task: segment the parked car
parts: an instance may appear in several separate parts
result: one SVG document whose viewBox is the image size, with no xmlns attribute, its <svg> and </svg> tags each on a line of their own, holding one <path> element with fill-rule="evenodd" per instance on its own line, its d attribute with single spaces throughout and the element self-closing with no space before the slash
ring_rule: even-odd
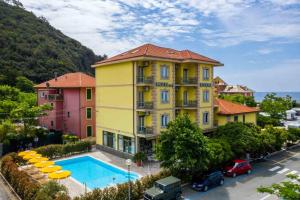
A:
<svg viewBox="0 0 300 200">
<path fill-rule="evenodd" d="M 177 200 L 181 199 L 182 190 L 181 189 L 181 180 L 175 177 L 171 176 L 164 178 L 159 180 L 155 182 L 153 187 L 149 189 L 146 190 L 144 194 L 144 200 Z"/>
<path fill-rule="evenodd" d="M 238 160 L 234 160 L 230 165 L 225 167 L 225 169 L 224 173 L 228 176 L 236 177 L 238 175 L 248 173 L 249 175 L 252 171 L 252 167 L 248 161 L 240 159 L 236 159 Z"/>
<path fill-rule="evenodd" d="M 200 191 L 207 191 L 209 188 L 221 185 L 225 184 L 224 183 L 224 179 L 223 175 L 221 171 L 216 171 L 211 173 L 210 173 L 203 178 L 197 181 L 196 181 L 192 184 L 192 188 L 195 190 Z"/>
</svg>

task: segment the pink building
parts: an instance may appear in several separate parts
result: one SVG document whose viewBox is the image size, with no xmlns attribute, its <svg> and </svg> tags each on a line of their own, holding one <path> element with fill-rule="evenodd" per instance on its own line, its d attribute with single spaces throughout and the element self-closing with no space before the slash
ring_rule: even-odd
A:
<svg viewBox="0 0 300 200">
<path fill-rule="evenodd" d="M 48 115 L 40 118 L 39 121 L 39 125 L 51 129 L 63 131 L 62 132 L 76 135 L 80 138 L 83 138 L 91 136 L 95 136 L 95 78 L 80 72 L 69 73 L 40 84 L 35 86 L 38 97 L 38 106 L 47 103 L 53 105 L 53 110 L 48 112 Z"/>
</svg>

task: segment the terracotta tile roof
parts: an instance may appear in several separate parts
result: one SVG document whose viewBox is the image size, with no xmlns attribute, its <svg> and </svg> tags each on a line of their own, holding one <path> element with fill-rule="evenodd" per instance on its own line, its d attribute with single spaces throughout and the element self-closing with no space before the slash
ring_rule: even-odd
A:
<svg viewBox="0 0 300 200">
<path fill-rule="evenodd" d="M 218 108 L 218 114 L 229 115 L 245 113 L 259 112 L 259 109 L 253 107 L 249 107 L 241 104 L 231 102 L 226 100 L 220 99 L 215 99 L 214 103 Z"/>
<path fill-rule="evenodd" d="M 70 88 L 89 87 L 95 87 L 95 78 L 91 76 L 85 74 L 81 72 L 77 72 L 75 73 L 68 73 L 58 77 L 42 83 L 34 86 L 36 88 L 47 88 L 47 86 L 48 84 L 50 88 Z"/>
<path fill-rule="evenodd" d="M 218 61 L 215 60 L 196 53 L 189 50 L 185 50 L 179 51 L 174 49 L 161 47 L 151 44 L 145 44 L 143 45 L 133 49 L 117 55 L 102 61 L 96 63 L 95 65 L 100 64 L 106 64 L 119 61 L 141 57 L 147 57 L 158 58 L 175 60 L 179 62 L 190 60 L 192 60 L 211 63 L 215 65 L 224 65 Z"/>
</svg>

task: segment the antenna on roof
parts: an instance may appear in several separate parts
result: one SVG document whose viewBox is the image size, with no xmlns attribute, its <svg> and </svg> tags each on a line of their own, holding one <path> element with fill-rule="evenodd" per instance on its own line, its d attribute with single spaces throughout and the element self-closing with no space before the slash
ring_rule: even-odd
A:
<svg viewBox="0 0 300 200">
<path fill-rule="evenodd" d="M 57 72 L 54 72 L 55 80 L 56 82 L 57 80 Z"/>
<path fill-rule="evenodd" d="M 49 82 L 46 82 L 46 87 L 49 88 L 50 86 Z"/>
</svg>

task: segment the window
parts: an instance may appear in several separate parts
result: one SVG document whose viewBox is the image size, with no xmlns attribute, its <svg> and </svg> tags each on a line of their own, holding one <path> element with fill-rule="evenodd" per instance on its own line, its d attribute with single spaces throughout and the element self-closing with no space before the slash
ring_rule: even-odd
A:
<svg viewBox="0 0 300 200">
<path fill-rule="evenodd" d="M 234 118 L 234 122 L 238 122 L 238 115 L 235 115 Z"/>
<path fill-rule="evenodd" d="M 226 116 L 227 123 L 228 122 L 230 122 L 231 118 L 230 116 Z"/>
<path fill-rule="evenodd" d="M 54 126 L 54 122 L 52 120 L 51 122 L 51 126 Z"/>
<path fill-rule="evenodd" d="M 206 89 L 203 93 L 203 102 L 209 102 L 209 98 L 210 100 L 209 95 L 209 91 L 207 90 Z"/>
<path fill-rule="evenodd" d="M 40 96 L 41 98 L 45 97 L 45 92 L 40 92 Z"/>
<path fill-rule="evenodd" d="M 86 130 L 87 134 L 87 137 L 91 137 L 93 134 L 92 126 L 88 125 Z"/>
<path fill-rule="evenodd" d="M 118 135 L 118 150 L 126 153 L 133 154 L 134 152 L 134 139 L 126 136 L 120 135 Z"/>
<path fill-rule="evenodd" d="M 209 80 L 209 69 L 207 68 L 203 68 L 203 80 Z"/>
<path fill-rule="evenodd" d="M 169 92 L 167 90 L 163 90 L 162 92 L 161 90 L 161 103 L 168 103 L 169 101 Z"/>
<path fill-rule="evenodd" d="M 92 89 L 91 88 L 87 88 L 86 91 L 86 98 L 87 100 L 91 100 L 92 98 Z"/>
<path fill-rule="evenodd" d="M 67 112 L 67 116 L 69 119 L 70 115 L 70 112 Z"/>
<path fill-rule="evenodd" d="M 167 125 L 169 122 L 169 116 L 166 114 L 162 115 L 161 116 L 161 127 L 163 128 L 167 127 Z"/>
<path fill-rule="evenodd" d="M 203 115 L 203 124 L 208 124 L 209 122 L 209 112 L 204 112 Z"/>
<path fill-rule="evenodd" d="M 115 136 L 115 134 L 110 132 L 104 131 L 103 132 L 103 145 L 111 148 L 114 148 Z"/>
<path fill-rule="evenodd" d="M 160 71 L 161 75 L 161 79 L 168 79 L 169 77 L 169 67 L 166 65 L 161 65 L 161 70 Z"/>
<path fill-rule="evenodd" d="M 92 108 L 86 108 L 86 117 L 87 119 L 91 119 L 92 117 Z"/>
<path fill-rule="evenodd" d="M 245 119 L 245 114 L 243 114 L 243 122 L 244 124 L 246 120 Z"/>
<path fill-rule="evenodd" d="M 54 108 L 54 104 L 52 103 L 50 104 L 52 108 Z"/>
</svg>

